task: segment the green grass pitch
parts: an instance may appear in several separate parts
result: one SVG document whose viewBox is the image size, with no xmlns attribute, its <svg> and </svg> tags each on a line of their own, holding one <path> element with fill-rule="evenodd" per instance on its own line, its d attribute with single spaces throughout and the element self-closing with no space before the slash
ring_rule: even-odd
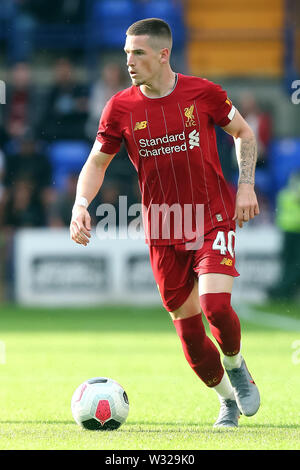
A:
<svg viewBox="0 0 300 470">
<path fill-rule="evenodd" d="M 89 309 L 49 309 L 2 306 L 0 317 L 0 342 L 7 349 L 0 365 L 0 449 L 58 449 L 81 450 L 88 449 L 125 450 L 280 449 L 300 449 L 300 356 L 294 348 L 300 343 L 300 329 L 283 330 L 249 321 L 242 321 L 243 335 L 243 353 L 261 393 L 262 404 L 258 413 L 252 418 L 241 416 L 239 429 L 217 430 L 212 428 L 220 407 L 215 392 L 206 388 L 189 367 L 183 355 L 180 343 L 167 313 L 161 308 L 102 307 Z M 70 400 L 75 389 L 82 381 L 95 376 L 111 377 L 123 385 L 129 396 L 130 410 L 126 423 L 116 431 L 97 432 L 82 430 L 73 420 L 70 409 Z M 290 305 L 287 313 L 295 320 L 300 306 Z M 268 311 L 282 313 L 282 308 L 278 305 L 268 305 Z"/>
</svg>

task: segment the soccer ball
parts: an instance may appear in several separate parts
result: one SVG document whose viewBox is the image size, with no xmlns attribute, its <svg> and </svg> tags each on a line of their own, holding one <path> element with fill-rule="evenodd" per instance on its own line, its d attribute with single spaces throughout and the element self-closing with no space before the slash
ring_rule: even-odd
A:
<svg viewBox="0 0 300 470">
<path fill-rule="evenodd" d="M 114 430 L 120 427 L 126 421 L 129 410 L 129 403 L 127 395 L 122 386 L 112 379 L 104 377 L 96 377 L 88 380 L 81 384 L 75 391 L 72 397 L 71 404 L 71 409 L 73 417 L 78 425 L 89 430 Z"/>
</svg>

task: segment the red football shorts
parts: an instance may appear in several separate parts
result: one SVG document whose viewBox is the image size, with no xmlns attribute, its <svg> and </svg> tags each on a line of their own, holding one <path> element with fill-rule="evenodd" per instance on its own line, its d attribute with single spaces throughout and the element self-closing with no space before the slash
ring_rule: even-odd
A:
<svg viewBox="0 0 300 470">
<path fill-rule="evenodd" d="M 165 246 L 149 246 L 150 254 L 150 260 L 155 280 L 157 284 L 162 300 L 163 304 L 167 311 L 173 311 L 179 308 L 185 301 L 193 289 L 195 280 L 202 274 L 209 273 L 217 273 L 226 274 L 235 277 L 240 276 L 235 267 L 235 252 L 234 254 L 235 231 L 224 227 L 218 227 L 205 235 L 202 247 L 198 249 L 187 249 L 187 243 Z"/>
</svg>

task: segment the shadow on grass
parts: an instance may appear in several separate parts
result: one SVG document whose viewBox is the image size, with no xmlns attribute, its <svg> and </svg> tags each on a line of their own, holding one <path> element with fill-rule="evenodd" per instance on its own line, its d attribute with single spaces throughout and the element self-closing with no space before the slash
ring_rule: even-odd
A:
<svg viewBox="0 0 300 470">
<path fill-rule="evenodd" d="M 194 428 L 210 427 L 215 431 L 224 431 L 220 429 L 213 429 L 211 422 L 204 422 L 200 423 L 190 422 L 183 423 L 165 422 L 148 422 L 138 421 L 140 422 L 132 421 L 134 422 L 129 422 L 124 426 L 115 431 L 120 432 L 160 432 L 160 429 L 130 429 L 130 426 L 157 426 L 159 427 L 170 426 L 171 429 L 163 429 L 164 432 L 179 432 L 184 428 L 185 432 L 188 425 Z M 41 424 L 48 425 L 55 425 L 59 424 L 76 426 L 75 422 L 71 420 L 56 420 L 44 421 L 26 420 L 22 421 L 14 420 L 0 420 L 0 424 L 15 424 L 24 425 L 28 424 L 37 425 Z M 296 424 L 279 425 L 273 424 L 261 424 L 241 423 L 241 425 L 238 429 L 247 428 L 247 430 L 268 429 L 300 429 L 300 425 Z M 192 429 L 188 432 L 199 432 L 199 429 Z M 176 427 L 176 429 L 172 429 L 172 428 Z"/>
</svg>

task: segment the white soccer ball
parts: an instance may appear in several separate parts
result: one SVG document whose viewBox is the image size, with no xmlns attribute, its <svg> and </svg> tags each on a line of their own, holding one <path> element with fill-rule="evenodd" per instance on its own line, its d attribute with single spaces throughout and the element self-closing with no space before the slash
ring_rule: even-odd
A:
<svg viewBox="0 0 300 470">
<path fill-rule="evenodd" d="M 83 382 L 75 391 L 72 397 L 71 404 L 71 408 L 72 414 L 77 424 L 86 429 L 91 430 L 113 430 L 118 428 L 126 421 L 129 410 L 129 403 L 127 395 L 122 386 L 112 379 L 104 377 L 96 377 Z"/>
</svg>

